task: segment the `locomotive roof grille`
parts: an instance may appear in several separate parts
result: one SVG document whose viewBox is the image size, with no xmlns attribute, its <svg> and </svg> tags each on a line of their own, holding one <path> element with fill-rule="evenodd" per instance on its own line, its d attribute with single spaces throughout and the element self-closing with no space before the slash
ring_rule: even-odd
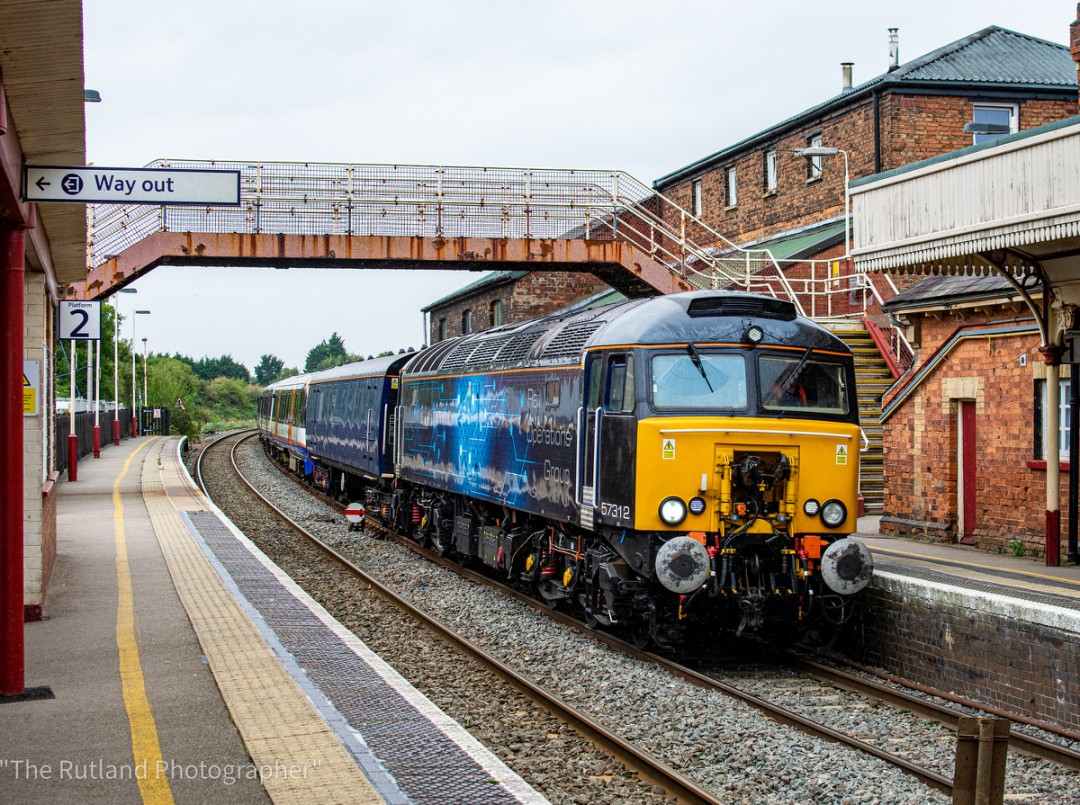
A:
<svg viewBox="0 0 1080 805">
<path fill-rule="evenodd" d="M 582 349 L 589 338 L 603 323 L 594 321 L 582 324 L 576 324 L 564 328 L 557 333 L 545 347 L 541 356 L 543 359 L 574 358 L 580 356 Z"/>
<path fill-rule="evenodd" d="M 529 332 L 519 333 L 507 342 L 497 355 L 497 362 L 502 363 L 517 362 L 524 358 L 532 346 L 543 333 L 542 329 Z"/>
<path fill-rule="evenodd" d="M 464 367 L 468 362 L 476 346 L 475 342 L 466 340 L 453 349 L 446 357 L 438 368 L 442 371 L 455 371 Z"/>
<path fill-rule="evenodd" d="M 722 316 L 746 316 L 772 318 L 791 321 L 796 318 L 795 306 L 790 302 L 766 297 L 742 296 L 714 296 L 692 299 L 687 308 L 687 314 L 691 317 Z"/>
</svg>

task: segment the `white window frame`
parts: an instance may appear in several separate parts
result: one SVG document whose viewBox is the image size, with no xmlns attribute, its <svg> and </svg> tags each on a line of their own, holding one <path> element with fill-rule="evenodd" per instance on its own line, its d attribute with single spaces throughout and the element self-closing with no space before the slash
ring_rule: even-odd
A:
<svg viewBox="0 0 1080 805">
<path fill-rule="evenodd" d="M 472 313 L 471 309 L 465 309 L 462 313 L 462 335 L 472 333 Z"/>
<path fill-rule="evenodd" d="M 1069 445 L 1070 427 L 1070 378 L 1059 378 L 1059 420 L 1058 424 L 1059 444 L 1059 455 L 1060 461 L 1068 461 L 1070 457 Z M 1043 435 L 1036 447 L 1036 458 L 1040 460 L 1046 460 L 1045 435 L 1047 431 L 1047 424 L 1046 420 L 1047 412 L 1047 380 L 1036 381 L 1040 384 L 1042 426 L 1041 431 Z"/>
<path fill-rule="evenodd" d="M 777 192 L 777 151 L 774 149 L 768 149 L 764 155 L 764 168 L 765 192 L 771 194 Z"/>
<path fill-rule="evenodd" d="M 1009 123 L 1010 133 L 1016 133 L 1018 130 L 1018 104 L 996 103 L 973 103 L 972 118 L 973 122 L 977 122 L 977 114 L 980 110 L 991 111 L 1007 111 L 1009 118 Z M 1005 135 L 987 134 L 973 134 L 973 144 L 989 141 Z"/>
<path fill-rule="evenodd" d="M 702 179 L 696 179 L 691 182 L 692 210 L 692 214 L 696 217 L 700 217 L 703 209 L 702 188 Z"/>
<path fill-rule="evenodd" d="M 729 166 L 726 170 L 726 199 L 728 208 L 734 207 L 738 204 L 737 189 L 737 171 L 735 166 Z"/>
</svg>

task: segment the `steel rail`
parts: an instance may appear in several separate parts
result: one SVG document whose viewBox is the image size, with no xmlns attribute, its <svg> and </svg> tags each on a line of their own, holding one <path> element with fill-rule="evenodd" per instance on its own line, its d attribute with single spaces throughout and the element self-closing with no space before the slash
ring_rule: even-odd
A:
<svg viewBox="0 0 1080 805">
<path fill-rule="evenodd" d="M 956 730 L 959 724 L 959 718 L 965 715 L 947 706 L 915 696 L 911 694 L 804 657 L 795 656 L 790 659 L 796 668 L 819 680 L 856 693 L 876 697 L 896 707 L 907 709 L 924 718 L 937 721 L 952 730 Z M 1017 751 L 1080 771 L 1080 752 L 1024 733 L 1010 732 L 1009 745 Z M 999 712 L 993 714 L 1018 722 L 1017 716 Z M 984 706 L 971 702 L 967 706 L 989 712 Z M 1055 732 L 1049 725 L 1034 724 L 1043 730 Z M 941 694 L 942 698 L 948 698 L 946 694 Z"/>
<path fill-rule="evenodd" d="M 238 478 L 270 509 L 287 524 L 347 571 L 359 578 L 372 589 L 399 607 L 427 628 L 476 659 L 490 671 L 544 707 L 555 716 L 569 723 L 579 732 L 647 780 L 662 787 L 680 802 L 720 805 L 723 801 L 661 761 L 621 738 L 553 693 L 534 683 L 399 595 L 298 524 L 260 492 L 244 475 L 236 463 L 235 453 L 240 444 L 256 434 L 251 433 L 237 439 L 230 452 L 230 460 Z M 206 492 L 201 476 L 201 461 L 208 449 L 237 434 L 233 433 L 212 442 L 201 453 L 196 465 L 200 487 Z"/>
<path fill-rule="evenodd" d="M 426 558 L 478 584 L 497 587 L 500 591 L 531 607 L 548 615 L 559 623 L 589 634 L 595 639 L 634 658 L 660 666 L 670 673 L 702 689 L 719 691 L 752 706 L 778 722 L 790 726 L 815 737 L 846 746 L 873 756 L 913 776 L 928 786 L 952 796 L 953 783 L 951 779 L 866 742 L 814 721 L 788 709 L 656 654 L 639 649 L 631 643 L 605 631 L 591 628 L 575 618 L 546 606 L 541 602 L 516 589 L 438 555 L 409 539 L 387 528 L 369 521 L 368 526 L 374 526 L 381 532 Z M 341 504 L 299 482 L 294 476 L 282 472 L 306 491 L 340 509 Z"/>
</svg>

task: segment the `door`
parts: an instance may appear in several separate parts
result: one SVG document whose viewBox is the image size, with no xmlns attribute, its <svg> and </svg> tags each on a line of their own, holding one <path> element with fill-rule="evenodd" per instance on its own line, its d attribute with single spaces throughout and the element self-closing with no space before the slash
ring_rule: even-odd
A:
<svg viewBox="0 0 1080 805">
<path fill-rule="evenodd" d="M 974 544 L 974 531 L 976 524 L 976 409 L 974 401 L 964 400 L 959 402 L 958 445 L 958 507 L 959 522 L 958 526 L 959 540 L 961 544 Z"/>
<path fill-rule="evenodd" d="M 578 461 L 579 472 L 578 487 L 580 493 L 578 502 L 581 508 L 581 524 L 590 529 L 593 524 L 593 513 L 596 503 L 596 485 L 598 481 L 599 451 L 598 429 L 603 417 L 602 405 L 604 380 L 603 357 L 594 353 L 587 360 L 586 364 L 583 406 L 579 413 L 579 431 L 582 435 L 580 442 Z"/>
</svg>

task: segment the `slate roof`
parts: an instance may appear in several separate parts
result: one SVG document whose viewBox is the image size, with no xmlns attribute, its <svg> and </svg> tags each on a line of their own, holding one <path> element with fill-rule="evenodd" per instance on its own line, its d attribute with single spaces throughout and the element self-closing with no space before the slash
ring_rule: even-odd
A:
<svg viewBox="0 0 1080 805">
<path fill-rule="evenodd" d="M 991 26 L 904 64 L 704 158 L 655 180 L 654 188 L 662 192 L 665 187 L 701 173 L 717 164 L 722 163 L 756 143 L 777 137 L 786 130 L 802 126 L 822 113 L 846 106 L 877 90 L 924 88 L 949 88 L 957 91 L 974 88 L 985 90 L 1004 89 L 1060 93 L 1074 98 L 1077 93 L 1076 67 L 1066 46 L 996 26 Z"/>
<path fill-rule="evenodd" d="M 999 273 L 995 272 L 981 276 L 945 275 L 934 275 L 901 292 L 882 305 L 882 311 L 886 313 L 920 308 L 947 306 L 1015 295 L 1013 288 Z"/>
</svg>

